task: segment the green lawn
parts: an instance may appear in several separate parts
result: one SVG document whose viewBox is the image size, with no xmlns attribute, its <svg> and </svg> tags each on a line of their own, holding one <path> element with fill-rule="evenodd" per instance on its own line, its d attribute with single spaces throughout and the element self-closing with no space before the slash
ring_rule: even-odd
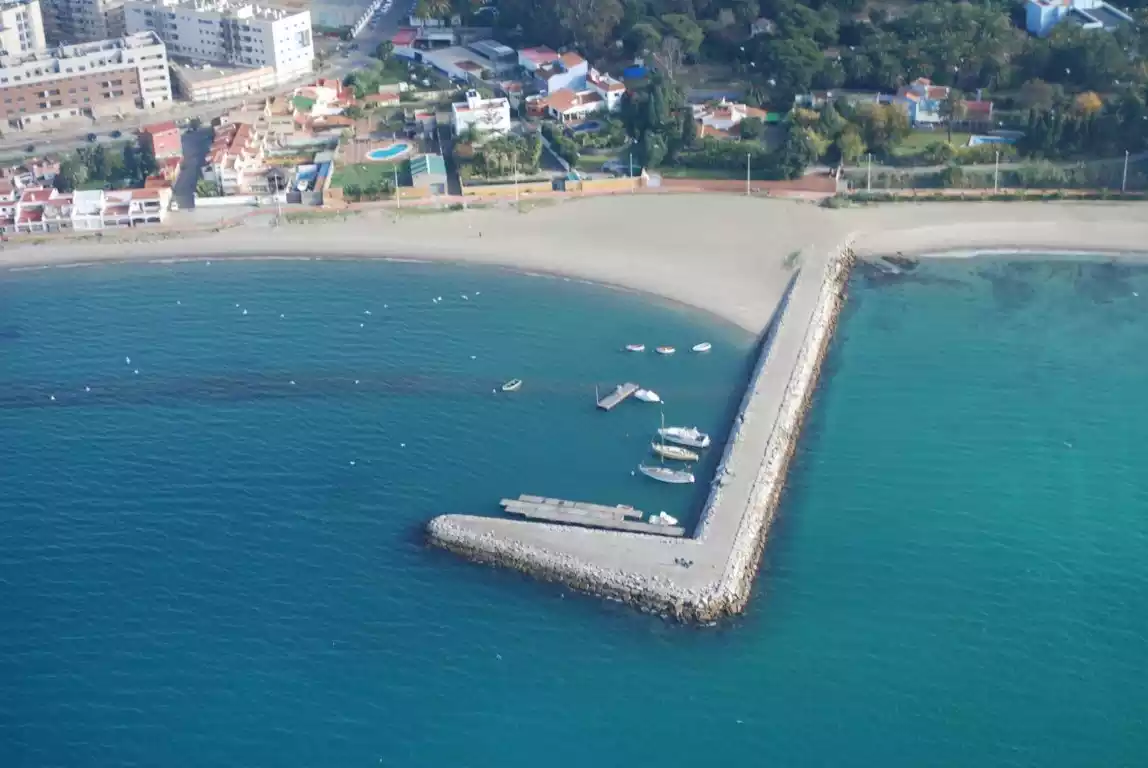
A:
<svg viewBox="0 0 1148 768">
<path fill-rule="evenodd" d="M 337 167 L 332 180 L 332 187 L 341 188 L 351 185 L 356 185 L 361 188 L 373 182 L 388 181 L 394 183 L 396 167 L 400 185 L 404 184 L 405 178 L 408 174 L 405 163 L 368 162 Z"/>
<path fill-rule="evenodd" d="M 926 150 L 930 145 L 947 141 L 948 134 L 943 128 L 932 131 L 914 131 L 893 149 L 893 155 L 898 156 L 910 156 L 919 154 Z M 971 134 L 963 132 L 952 132 L 952 144 L 956 147 L 966 146 Z"/>
</svg>

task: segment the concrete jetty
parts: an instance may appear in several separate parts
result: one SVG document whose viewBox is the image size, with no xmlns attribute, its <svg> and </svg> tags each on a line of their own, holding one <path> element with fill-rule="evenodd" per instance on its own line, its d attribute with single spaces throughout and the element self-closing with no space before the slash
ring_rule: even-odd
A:
<svg viewBox="0 0 1148 768">
<path fill-rule="evenodd" d="M 501 505 L 508 513 L 521 515 L 527 519 L 552 523 L 560 523 L 612 530 L 672 537 L 681 537 L 685 535 L 685 528 L 643 521 L 644 513 L 631 507 L 622 505 L 613 507 L 576 501 L 522 495 L 517 499 L 502 499 Z"/>
<path fill-rule="evenodd" d="M 649 536 L 623 530 L 608 530 L 552 524 L 542 521 L 454 515 L 438 516 L 427 525 L 430 542 L 476 561 L 516 568 L 542 579 L 558 581 L 582 591 L 628 602 L 639 609 L 673 616 L 685 621 L 707 622 L 742 610 L 747 603 L 761 553 L 784 483 L 785 475 L 844 296 L 853 256 L 848 244 L 839 251 L 809 261 L 790 284 L 778 304 L 775 320 L 749 383 L 696 530 L 692 537 Z"/>
<path fill-rule="evenodd" d="M 639 388 L 638 384 L 631 382 L 627 382 L 617 386 L 614 390 L 597 400 L 597 407 L 602 410 L 609 411 L 622 402 L 634 394 Z"/>
</svg>

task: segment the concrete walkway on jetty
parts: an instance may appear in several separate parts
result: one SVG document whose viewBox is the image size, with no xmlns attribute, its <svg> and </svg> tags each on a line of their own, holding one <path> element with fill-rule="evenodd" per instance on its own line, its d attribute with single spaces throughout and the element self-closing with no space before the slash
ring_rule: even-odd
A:
<svg viewBox="0 0 1148 768">
<path fill-rule="evenodd" d="M 872 206 L 833 211 L 788 201 L 713 195 L 639 196 L 578 200 L 522 213 L 504 209 L 410 216 L 363 215 L 346 222 L 314 222 L 271 229 L 257 224 L 214 234 L 167 240 L 130 241 L 137 233 L 77 243 L 8 247 L 0 256 L 0 267 L 23 267 L 125 260 L 382 257 L 478 263 L 589 280 L 653 294 L 705 310 L 760 335 L 774 314 L 798 264 L 801 269 L 764 362 L 752 382 L 695 538 L 677 539 L 467 515 L 440 516 L 427 525 L 431 541 L 472 558 L 504 565 L 688 620 L 707 621 L 744 608 L 817 370 L 840 304 L 839 283 L 847 273 L 833 265 L 848 242 L 860 256 L 1013 250 L 1120 253 L 1122 258 L 1144 258 L 1131 252 L 1148 250 L 1148 203 L 931 203 Z M 626 499 L 586 499 L 614 504 Z"/>
</svg>

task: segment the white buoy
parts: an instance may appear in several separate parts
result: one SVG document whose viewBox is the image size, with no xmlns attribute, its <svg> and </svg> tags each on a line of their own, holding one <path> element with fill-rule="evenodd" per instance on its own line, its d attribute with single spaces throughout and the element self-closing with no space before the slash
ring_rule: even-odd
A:
<svg viewBox="0 0 1148 768">
<path fill-rule="evenodd" d="M 480 291 L 476 291 L 475 294 L 475 296 L 479 296 L 481 293 Z"/>
<path fill-rule="evenodd" d="M 129 357 L 125 357 L 125 364 L 130 364 L 131 362 L 131 358 Z"/>
<path fill-rule="evenodd" d="M 476 358 L 476 356 L 475 355 L 471 355 L 470 358 L 471 360 L 475 360 Z"/>
<path fill-rule="evenodd" d="M 177 305 L 181 305 L 181 301 L 179 300 L 177 300 Z"/>
<path fill-rule="evenodd" d="M 55 399 L 54 395 L 50 395 L 50 400 L 54 402 L 55 400 Z"/>
<path fill-rule="evenodd" d="M 461 298 L 464 300 L 469 300 L 469 298 L 467 295 L 463 294 L 462 293 Z"/>
<path fill-rule="evenodd" d="M 132 372 L 136 375 L 138 375 L 140 370 L 136 369 Z"/>
<path fill-rule="evenodd" d="M 406 443 L 400 443 L 400 447 L 405 448 Z"/>
<path fill-rule="evenodd" d="M 284 314 L 280 314 L 280 319 L 286 318 Z"/>
<path fill-rule="evenodd" d="M 239 308 L 240 306 L 237 302 L 235 305 L 235 308 Z"/>
<path fill-rule="evenodd" d="M 372 314 L 370 310 L 365 310 L 364 313 L 365 315 L 369 316 Z"/>
<path fill-rule="evenodd" d="M 297 383 L 293 380 L 289 381 L 290 385 L 294 385 Z"/>
<path fill-rule="evenodd" d="M 362 322 L 360 325 L 360 328 L 364 328 L 365 326 Z"/>
<path fill-rule="evenodd" d="M 245 308 L 242 312 L 242 315 L 246 316 L 248 313 L 248 312 Z"/>
<path fill-rule="evenodd" d="M 350 463 L 350 466 L 355 466 L 355 464 L 356 462 L 352 460 L 352 461 L 348 462 Z"/>
<path fill-rule="evenodd" d="M 354 382 L 357 386 L 360 382 L 360 380 L 356 379 Z"/>
<path fill-rule="evenodd" d="M 85 386 L 85 392 L 90 392 L 90 386 Z"/>
<path fill-rule="evenodd" d="M 388 305 L 386 304 L 384 304 L 384 309 L 388 308 Z"/>
</svg>

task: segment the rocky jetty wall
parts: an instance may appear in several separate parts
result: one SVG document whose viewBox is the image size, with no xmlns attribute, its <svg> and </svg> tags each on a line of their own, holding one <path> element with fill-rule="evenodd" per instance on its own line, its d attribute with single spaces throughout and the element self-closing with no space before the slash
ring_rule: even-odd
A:
<svg viewBox="0 0 1148 768">
<path fill-rule="evenodd" d="M 771 343 L 765 344 L 736 418 L 709 500 L 692 539 L 666 539 L 622 532 L 594 532 L 614 543 L 637 536 L 645 547 L 657 547 L 663 561 L 677 552 L 693 557 L 698 547 L 713 548 L 712 555 L 725 559 L 720 578 L 702 583 L 659 575 L 654 568 L 644 568 L 644 557 L 620 567 L 604 557 L 601 565 L 558 552 L 545 546 L 501 535 L 483 526 L 480 518 L 447 515 L 434 518 L 426 527 L 430 543 L 477 562 L 512 568 L 540 579 L 562 583 L 579 591 L 625 602 L 641 610 L 675 617 L 681 621 L 705 623 L 743 610 L 748 601 L 760 558 L 785 482 L 788 465 L 796 449 L 801 425 L 815 390 L 820 368 L 837 322 L 854 257 L 848 244 L 829 261 L 811 311 L 791 315 L 794 306 L 785 307 L 775 338 L 796 325 L 806 329 L 781 400 L 769 406 L 775 418 L 766 423 L 767 413 L 751 413 L 759 406 L 758 384 L 763 376 L 777 374 L 770 366 Z M 750 493 L 743 503 L 723 498 L 723 474 L 739 452 L 748 449 L 744 434 L 748 430 L 770 429 Z M 734 513 L 742 512 L 731 545 L 710 535 L 714 515 Z M 561 537 L 573 533 L 568 527 L 531 522 L 531 529 Z M 720 511 L 718 501 L 728 502 Z"/>
</svg>

